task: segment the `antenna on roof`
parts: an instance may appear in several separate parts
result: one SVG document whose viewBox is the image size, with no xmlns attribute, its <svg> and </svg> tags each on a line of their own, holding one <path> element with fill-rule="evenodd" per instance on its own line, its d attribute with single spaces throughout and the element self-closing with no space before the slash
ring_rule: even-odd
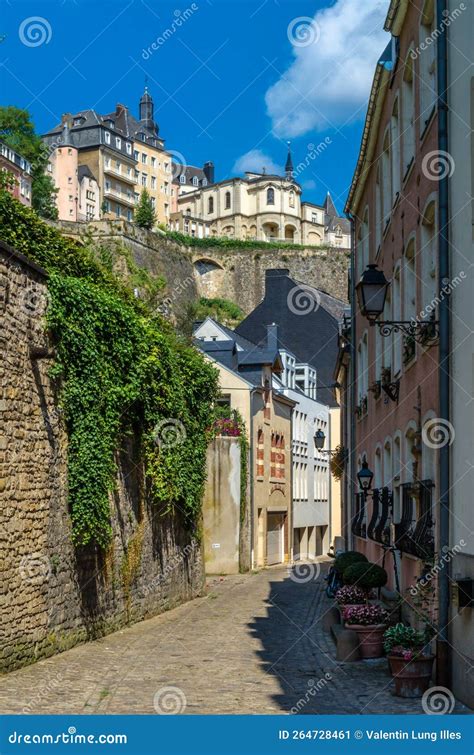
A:
<svg viewBox="0 0 474 755">
<path fill-rule="evenodd" d="M 262 168 L 262 175 L 266 175 L 266 168 L 264 165 Z"/>
</svg>

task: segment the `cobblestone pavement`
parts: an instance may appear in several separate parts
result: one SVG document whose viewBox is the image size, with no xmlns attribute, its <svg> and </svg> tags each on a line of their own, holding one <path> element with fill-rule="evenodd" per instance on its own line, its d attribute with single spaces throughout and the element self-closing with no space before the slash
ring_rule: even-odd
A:
<svg viewBox="0 0 474 755">
<path fill-rule="evenodd" d="M 423 713 L 420 700 L 409 701 L 393 697 L 386 660 L 341 663 L 336 661 L 334 643 L 318 621 L 331 604 L 325 595 L 323 578 L 300 583 L 288 568 L 276 567 L 253 574 L 209 579 L 207 595 L 159 616 L 0 678 L 0 713 L 108 714 L 151 714 L 164 709 L 193 714 L 266 714 L 289 713 L 296 706 L 301 714 L 369 713 Z M 467 710 L 457 704 L 456 713 Z"/>
</svg>

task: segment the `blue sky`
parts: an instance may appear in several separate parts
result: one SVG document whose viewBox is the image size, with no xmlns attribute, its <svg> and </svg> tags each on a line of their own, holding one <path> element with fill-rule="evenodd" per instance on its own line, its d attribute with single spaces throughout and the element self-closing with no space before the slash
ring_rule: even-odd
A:
<svg viewBox="0 0 474 755">
<path fill-rule="evenodd" d="M 381 28 L 389 0 L 370 0 L 368 10 L 357 0 L 174 0 L 113 0 L 36 0 L 32 2 L 1 0 L 2 20 L 0 29 L 1 103 L 28 108 L 40 133 L 59 122 L 61 114 L 91 107 L 109 113 L 120 101 L 136 112 L 146 77 L 155 102 L 155 116 L 167 147 L 183 155 L 187 163 L 198 165 L 213 159 L 219 181 L 238 171 L 266 166 L 269 171 L 285 163 L 287 139 L 291 139 L 294 161 L 308 164 L 299 176 L 307 201 L 322 202 L 328 189 L 342 210 L 358 151 L 365 109 L 375 62 L 387 41 Z M 317 157 L 307 159 L 308 152 L 324 143 Z"/>
</svg>

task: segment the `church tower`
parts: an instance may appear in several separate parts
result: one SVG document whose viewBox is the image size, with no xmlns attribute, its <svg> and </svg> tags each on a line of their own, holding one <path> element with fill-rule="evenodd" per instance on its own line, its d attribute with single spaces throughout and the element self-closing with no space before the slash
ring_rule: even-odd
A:
<svg viewBox="0 0 474 755">
<path fill-rule="evenodd" d="M 146 128 L 155 131 L 156 129 L 156 125 L 154 121 L 154 105 L 153 100 L 148 91 L 148 87 L 145 85 L 145 90 L 139 102 L 139 119 Z"/>
<path fill-rule="evenodd" d="M 286 162 L 285 167 L 285 177 L 289 180 L 293 180 L 294 178 L 294 171 L 291 151 L 290 144 L 290 142 L 288 142 L 288 153 Z"/>
</svg>

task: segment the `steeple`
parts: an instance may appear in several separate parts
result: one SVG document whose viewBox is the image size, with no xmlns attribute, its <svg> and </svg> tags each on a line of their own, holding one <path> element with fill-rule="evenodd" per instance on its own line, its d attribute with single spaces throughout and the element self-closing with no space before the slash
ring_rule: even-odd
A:
<svg viewBox="0 0 474 755">
<path fill-rule="evenodd" d="M 285 167 L 285 175 L 288 180 L 293 180 L 294 176 L 294 171 L 291 151 L 290 142 L 288 142 L 288 153 L 286 162 Z"/>
<path fill-rule="evenodd" d="M 145 127 L 150 129 L 155 130 L 154 115 L 154 105 L 153 100 L 150 94 L 149 94 L 147 85 L 145 85 L 145 89 L 143 94 L 139 102 L 139 119 Z"/>
</svg>

